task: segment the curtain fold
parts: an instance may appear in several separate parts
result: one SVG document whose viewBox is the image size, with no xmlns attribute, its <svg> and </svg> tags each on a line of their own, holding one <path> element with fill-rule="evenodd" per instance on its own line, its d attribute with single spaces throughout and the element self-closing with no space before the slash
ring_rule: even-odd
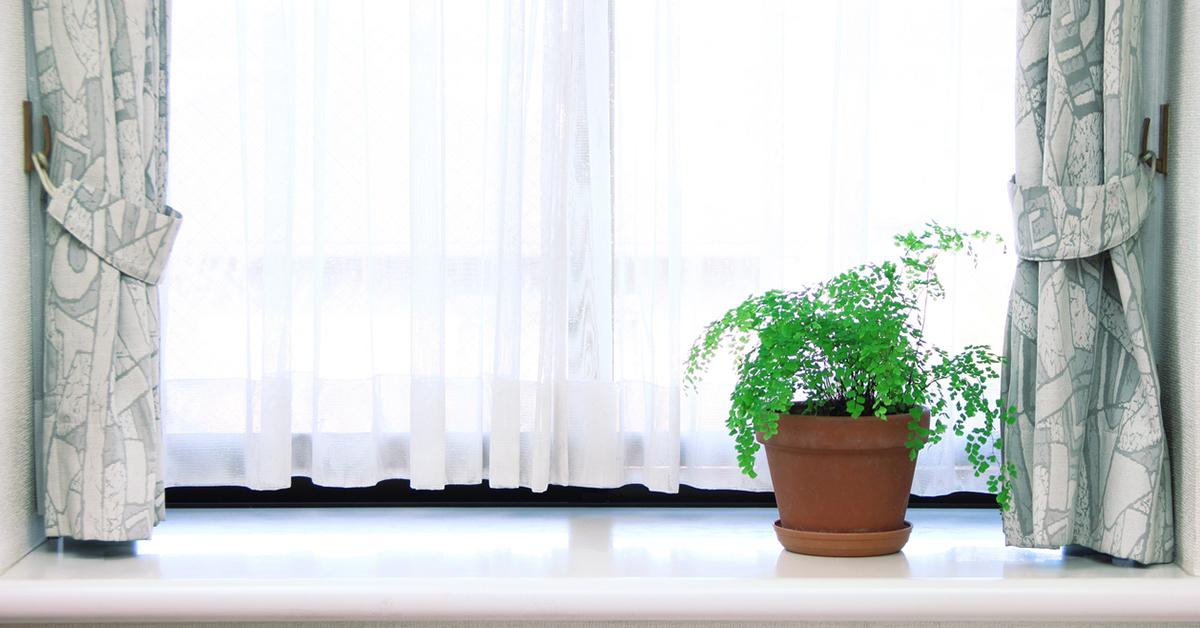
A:
<svg viewBox="0 0 1200 628">
<path fill-rule="evenodd" d="M 1080 546 L 1146 564 L 1173 561 L 1173 529 L 1169 469 L 1159 402 L 1159 385 L 1146 321 L 1142 257 L 1138 234 L 1150 206 L 1152 172 L 1139 162 L 1143 0 L 1052 1 L 1023 2 L 1019 22 L 1017 102 L 1017 171 L 1011 186 L 1019 261 L 1010 303 L 1002 397 L 1017 408 L 1017 423 L 1006 427 L 1003 459 L 1017 468 L 1013 509 L 1003 515 L 1007 543 L 1027 547 Z"/>
<path fill-rule="evenodd" d="M 46 235 L 47 254 L 44 355 L 43 499 L 47 535 L 110 541 L 145 539 L 164 515 L 159 385 L 158 282 L 180 226 L 181 215 L 165 206 L 168 3 L 164 0 L 75 2 L 33 0 L 32 19 L 41 105 L 54 129 L 50 178 L 61 183 L 50 194 Z"/>
<path fill-rule="evenodd" d="M 285 1 L 207 0 L 176 5 L 172 66 L 172 203 L 205 210 L 193 213 L 163 283 L 164 417 L 168 485 L 242 485 L 262 489 L 286 487 L 295 474 L 328 486 L 361 486 L 401 477 L 424 489 L 489 481 L 493 487 L 620 486 L 770 490 L 769 476 L 743 477 L 724 424 L 734 372 L 723 362 L 698 395 L 685 395 L 678 385 L 685 351 L 706 324 L 753 292 L 817 282 L 846 266 L 894 254 L 891 235 L 933 219 L 1000 232 L 1008 226 L 1003 195 L 982 200 L 977 191 L 1011 162 L 1012 135 L 993 121 L 1011 116 L 1012 0 L 937 0 L 928 14 L 899 3 L 669 0 Z M 929 334 L 948 348 L 978 342 L 999 345 L 1010 260 L 997 250 L 979 264 L 947 268 L 947 286 L 957 298 L 930 313 Z M 914 489 L 924 495 L 986 488 L 968 469 L 960 441 L 952 438 L 922 455 Z"/>
</svg>

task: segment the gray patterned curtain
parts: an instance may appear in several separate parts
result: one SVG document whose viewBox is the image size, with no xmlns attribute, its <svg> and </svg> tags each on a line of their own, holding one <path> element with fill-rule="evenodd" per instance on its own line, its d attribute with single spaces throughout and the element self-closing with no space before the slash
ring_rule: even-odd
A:
<svg viewBox="0 0 1200 628">
<path fill-rule="evenodd" d="M 32 0 L 33 34 L 42 110 L 50 117 L 54 132 L 49 178 L 56 183 L 48 205 L 44 359 L 43 496 L 47 535 L 96 540 L 144 540 L 164 514 L 160 450 L 157 283 L 182 218 L 165 205 L 166 126 L 167 0 Z"/>
<path fill-rule="evenodd" d="M 1169 466 L 1159 403 L 1159 387 L 1144 312 L 1144 290 L 1138 233 L 1150 205 L 1152 171 L 1139 161 L 1142 0 L 1023 0 L 1018 34 L 1017 169 L 1011 188 L 1019 261 L 1010 304 L 1006 348 L 1009 361 L 1002 379 L 1002 397 L 1018 409 L 1017 423 L 1005 430 L 1004 459 L 1017 467 L 1013 508 L 1003 516 L 1007 543 L 1018 546 L 1052 548 L 1072 544 L 1147 564 L 1173 561 L 1174 548 Z"/>
</svg>

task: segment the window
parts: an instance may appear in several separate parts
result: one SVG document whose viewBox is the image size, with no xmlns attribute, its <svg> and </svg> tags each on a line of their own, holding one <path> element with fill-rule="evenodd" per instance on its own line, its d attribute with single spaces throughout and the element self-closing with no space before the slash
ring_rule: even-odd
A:
<svg viewBox="0 0 1200 628">
<path fill-rule="evenodd" d="M 890 254 L 890 235 L 933 220 L 1008 234 L 1010 219 L 1004 181 L 1012 169 L 1013 0 L 876 2 L 591 1 L 581 2 L 195 1 L 176 2 L 173 14 L 169 202 L 188 216 L 162 288 L 165 425 L 169 484 L 284 488 L 296 474 L 327 486 L 362 486 L 407 477 L 417 489 L 490 480 L 491 486 L 680 487 L 756 490 L 770 488 L 766 472 L 754 481 L 740 474 L 723 424 L 732 380 L 719 366 L 698 396 L 680 390 L 681 361 L 703 325 L 754 291 L 803 286 L 846 266 Z M 1000 251 L 948 274 L 951 297 L 928 318 L 931 335 L 951 346 L 1001 341 L 1012 259 Z M 951 441 L 923 454 L 914 490 L 924 495 L 980 489 Z"/>
</svg>

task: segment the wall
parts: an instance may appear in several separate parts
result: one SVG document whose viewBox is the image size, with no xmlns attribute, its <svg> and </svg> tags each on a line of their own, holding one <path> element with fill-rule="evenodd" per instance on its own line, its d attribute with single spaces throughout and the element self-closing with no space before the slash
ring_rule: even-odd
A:
<svg viewBox="0 0 1200 628">
<path fill-rule="evenodd" d="M 1196 253 L 1196 243 L 1200 241 L 1200 2 L 1170 1 L 1168 82 L 1170 93 L 1169 173 L 1166 179 L 1163 220 L 1162 345 L 1159 365 L 1163 388 L 1163 409 L 1170 441 L 1176 509 L 1177 561 L 1188 572 L 1200 575 L 1200 349 L 1200 257 Z"/>
<path fill-rule="evenodd" d="M 27 179 L 20 165 L 23 151 L 23 130 L 21 107 L 26 91 L 22 0 L 0 0 L 0 571 L 4 570 L 43 539 L 35 513 L 35 500 L 33 487 L 30 324 L 30 278 Z"/>
</svg>

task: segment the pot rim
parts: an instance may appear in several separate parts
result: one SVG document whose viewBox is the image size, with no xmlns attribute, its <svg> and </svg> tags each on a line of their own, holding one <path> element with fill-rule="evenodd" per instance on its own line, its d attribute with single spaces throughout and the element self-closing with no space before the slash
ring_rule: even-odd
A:
<svg viewBox="0 0 1200 628">
<path fill-rule="evenodd" d="M 814 415 L 779 414 L 779 428 L 771 438 L 765 438 L 763 432 L 755 431 L 755 441 L 767 448 L 782 446 L 781 442 L 775 439 L 783 430 L 786 423 L 788 431 L 808 432 L 803 423 L 818 431 L 831 430 L 842 433 L 854 432 L 906 434 L 911 435 L 916 431 L 911 426 L 913 419 L 909 413 L 887 415 L 885 419 L 870 415 L 857 417 Z M 927 408 L 917 422 L 918 427 L 928 429 L 931 422 L 931 416 Z M 827 449 L 818 447 L 814 451 Z"/>
</svg>

